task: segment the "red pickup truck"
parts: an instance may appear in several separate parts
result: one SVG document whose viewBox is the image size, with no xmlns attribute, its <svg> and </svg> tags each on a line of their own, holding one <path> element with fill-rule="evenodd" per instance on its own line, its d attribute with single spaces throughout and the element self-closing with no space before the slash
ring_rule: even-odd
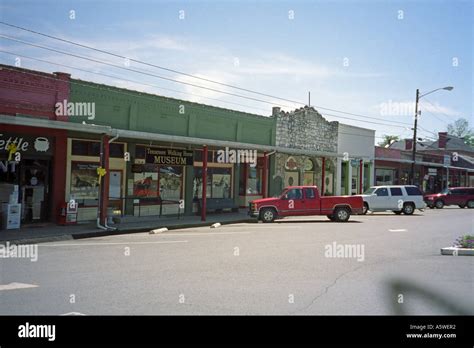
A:
<svg viewBox="0 0 474 348">
<path fill-rule="evenodd" d="M 343 222 L 348 221 L 351 214 L 363 214 L 363 199 L 359 196 L 335 196 L 321 197 L 317 186 L 291 186 L 284 189 L 280 197 L 259 199 L 249 202 L 249 216 L 256 217 L 266 223 L 272 222 L 277 218 L 291 216 L 326 215 L 332 221 Z"/>
</svg>

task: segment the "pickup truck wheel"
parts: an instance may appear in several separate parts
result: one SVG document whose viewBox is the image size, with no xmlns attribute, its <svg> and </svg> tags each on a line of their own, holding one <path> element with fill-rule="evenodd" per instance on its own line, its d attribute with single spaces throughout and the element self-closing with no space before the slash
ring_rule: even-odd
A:
<svg viewBox="0 0 474 348">
<path fill-rule="evenodd" d="M 369 209 L 368 203 L 364 202 L 362 214 L 365 215 L 366 215 Z"/>
<path fill-rule="evenodd" d="M 442 209 L 444 206 L 444 202 L 441 200 L 437 200 L 435 203 L 435 207 L 438 209 Z"/>
<path fill-rule="evenodd" d="M 274 209 L 270 208 L 264 208 L 261 213 L 261 220 L 265 223 L 270 223 L 274 221 L 276 217 L 276 213 Z"/>
<path fill-rule="evenodd" d="M 412 215 L 414 213 L 415 207 L 413 203 L 405 203 L 402 210 L 405 215 Z"/>
<path fill-rule="evenodd" d="M 467 207 L 471 209 L 473 209 L 474 207 L 474 200 L 471 200 L 467 202 Z"/>
<path fill-rule="evenodd" d="M 348 221 L 350 216 L 350 212 L 347 208 L 341 207 L 340 208 L 336 208 L 333 215 L 336 222 L 344 222 Z"/>
</svg>

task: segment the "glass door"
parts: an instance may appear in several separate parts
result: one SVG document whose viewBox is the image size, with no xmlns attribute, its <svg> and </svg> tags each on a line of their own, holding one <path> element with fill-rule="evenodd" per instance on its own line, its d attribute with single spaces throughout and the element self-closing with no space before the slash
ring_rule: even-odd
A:
<svg viewBox="0 0 474 348">
<path fill-rule="evenodd" d="M 47 200 L 49 184 L 49 161 L 45 160 L 25 160 L 21 166 L 20 180 L 22 211 L 22 220 L 24 223 L 37 222 L 42 222 L 47 220 L 48 208 L 48 198 Z"/>
</svg>

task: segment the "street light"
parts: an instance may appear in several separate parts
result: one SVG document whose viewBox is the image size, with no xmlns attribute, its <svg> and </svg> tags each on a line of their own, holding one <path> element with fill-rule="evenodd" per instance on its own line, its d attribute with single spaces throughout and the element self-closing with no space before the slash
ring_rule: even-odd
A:
<svg viewBox="0 0 474 348">
<path fill-rule="evenodd" d="M 454 89 L 454 87 L 450 86 L 446 86 L 448 87 L 438 88 L 433 90 L 429 92 L 422 94 L 421 95 L 418 88 L 416 91 L 416 101 L 415 110 L 414 131 L 413 137 L 412 154 L 411 175 L 411 182 L 413 186 L 415 183 L 415 168 L 416 150 L 417 136 L 416 138 L 417 128 L 418 109 L 419 99 L 427 95 L 435 92 L 439 90 L 445 90 L 450 91 Z"/>
</svg>

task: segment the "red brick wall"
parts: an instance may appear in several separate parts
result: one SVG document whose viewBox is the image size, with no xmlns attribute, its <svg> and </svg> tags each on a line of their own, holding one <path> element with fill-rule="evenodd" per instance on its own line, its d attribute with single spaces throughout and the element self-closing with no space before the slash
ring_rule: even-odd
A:
<svg viewBox="0 0 474 348">
<path fill-rule="evenodd" d="M 69 80 L 71 75 L 63 73 L 57 73 L 51 74 L 4 65 L 0 65 L 0 114 L 5 115 L 18 116 L 22 115 L 61 121 L 67 121 L 67 116 L 55 116 L 55 104 L 64 100 L 69 100 L 70 88 Z M 67 131 L 11 125 L 0 125 L 2 132 L 9 132 L 21 134 L 40 135 L 46 134 L 55 138 L 54 154 L 52 158 L 52 180 L 53 184 L 51 188 L 52 200 L 51 214 L 52 220 L 56 221 L 57 213 L 60 204 L 65 201 L 66 168 L 67 150 Z"/>
</svg>

